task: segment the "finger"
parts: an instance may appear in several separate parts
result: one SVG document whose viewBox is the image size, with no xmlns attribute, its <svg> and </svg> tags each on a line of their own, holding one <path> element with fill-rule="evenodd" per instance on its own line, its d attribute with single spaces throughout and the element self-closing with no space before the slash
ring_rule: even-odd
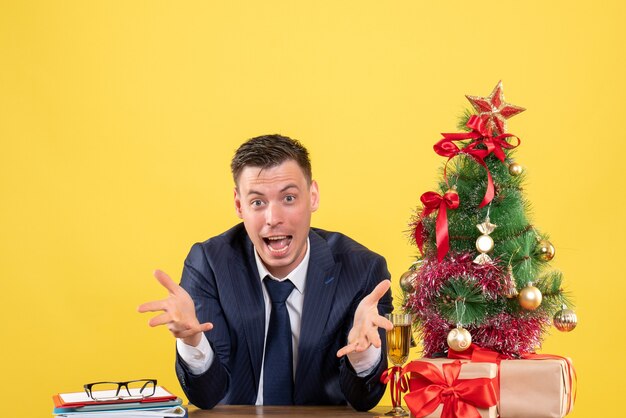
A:
<svg viewBox="0 0 626 418">
<path fill-rule="evenodd" d="M 185 328 L 186 329 L 181 329 L 177 327 L 173 324 L 169 324 L 168 328 L 171 332 L 176 338 L 184 338 L 191 337 L 198 334 L 202 332 L 209 331 L 213 328 L 213 323 L 204 323 L 203 324 L 199 324 L 195 327 Z"/>
<path fill-rule="evenodd" d="M 170 323 L 172 320 L 170 313 L 165 312 L 161 314 L 154 317 L 149 320 L 149 324 L 152 328 L 153 327 Z"/>
<path fill-rule="evenodd" d="M 138 312 L 142 313 L 147 312 L 151 312 L 164 310 L 166 309 L 166 305 L 165 301 L 160 300 L 162 301 L 153 301 L 145 303 L 141 305 L 137 308 Z"/>
<path fill-rule="evenodd" d="M 373 304 L 378 302 L 387 292 L 391 285 L 391 280 L 384 280 L 377 285 L 370 294 L 366 296 L 363 300 L 369 303 Z"/>
<path fill-rule="evenodd" d="M 161 285 L 167 289 L 170 293 L 174 293 L 178 290 L 179 286 L 164 272 L 158 269 L 153 272 L 154 277 L 158 280 Z"/>
<path fill-rule="evenodd" d="M 383 316 L 377 315 L 373 318 L 372 323 L 378 327 L 386 330 L 389 331 L 393 329 L 393 323 Z"/>
<path fill-rule="evenodd" d="M 213 329 L 213 324 L 209 322 L 207 322 L 199 325 L 201 331 L 204 332 L 209 331 Z"/>
<path fill-rule="evenodd" d="M 338 351 L 336 355 L 340 358 L 341 357 L 355 351 L 356 347 L 356 343 L 349 343 Z"/>
</svg>

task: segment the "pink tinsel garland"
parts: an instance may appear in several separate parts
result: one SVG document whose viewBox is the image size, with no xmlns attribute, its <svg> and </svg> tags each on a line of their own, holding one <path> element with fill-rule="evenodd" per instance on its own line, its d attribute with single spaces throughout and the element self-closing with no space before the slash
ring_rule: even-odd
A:
<svg viewBox="0 0 626 418">
<path fill-rule="evenodd" d="M 437 305 L 441 298 L 441 288 L 452 278 L 465 277 L 475 281 L 488 301 L 494 301 L 498 298 L 502 298 L 510 286 L 510 278 L 507 272 L 500 268 L 497 263 L 481 265 L 473 263 L 473 256 L 469 253 L 450 254 L 440 262 L 433 258 L 426 259 L 420 267 L 415 282 L 415 289 L 406 299 L 405 308 L 417 315 L 421 330 L 425 356 L 432 356 L 447 350 L 447 333 L 457 325 L 450 323 L 437 311 Z M 521 311 L 515 314 L 503 312 L 487 318 L 481 325 L 466 326 L 472 337 L 472 341 L 482 347 L 494 350 L 511 358 L 526 352 L 533 352 L 540 346 L 542 330 L 550 324 L 550 318 L 535 313 L 531 314 Z"/>
</svg>

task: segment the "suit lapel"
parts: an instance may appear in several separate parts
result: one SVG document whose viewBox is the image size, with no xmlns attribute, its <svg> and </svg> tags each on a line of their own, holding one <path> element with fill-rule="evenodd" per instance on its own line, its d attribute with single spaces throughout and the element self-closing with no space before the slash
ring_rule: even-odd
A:
<svg viewBox="0 0 626 418">
<path fill-rule="evenodd" d="M 295 395 L 297 399 L 298 389 L 306 377 L 312 357 L 321 337 L 330 312 L 338 280 L 336 279 L 340 268 L 340 264 L 336 264 L 327 242 L 312 230 L 309 235 L 311 250 L 306 282 L 298 351 L 298 362 L 295 380 Z"/>
<path fill-rule="evenodd" d="M 258 391 L 262 361 L 264 341 L 265 307 L 258 270 L 254 261 L 253 245 L 247 237 L 244 246 L 244 256 L 231 255 L 229 264 L 231 275 L 232 290 L 238 303 L 238 309 L 245 335 L 251 363 L 254 375 L 255 391 L 255 398 Z"/>
</svg>

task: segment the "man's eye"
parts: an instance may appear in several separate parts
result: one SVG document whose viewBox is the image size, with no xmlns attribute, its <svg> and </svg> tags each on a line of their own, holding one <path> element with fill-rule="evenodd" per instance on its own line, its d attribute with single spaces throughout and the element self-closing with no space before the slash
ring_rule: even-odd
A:
<svg viewBox="0 0 626 418">
<path fill-rule="evenodd" d="M 253 207 L 257 207 L 261 206 L 263 202 L 262 201 L 257 199 L 258 200 L 253 200 L 251 203 L 251 204 Z"/>
<path fill-rule="evenodd" d="M 294 202 L 296 198 L 296 197 L 292 195 L 288 195 L 285 197 L 285 201 L 288 202 Z"/>
</svg>

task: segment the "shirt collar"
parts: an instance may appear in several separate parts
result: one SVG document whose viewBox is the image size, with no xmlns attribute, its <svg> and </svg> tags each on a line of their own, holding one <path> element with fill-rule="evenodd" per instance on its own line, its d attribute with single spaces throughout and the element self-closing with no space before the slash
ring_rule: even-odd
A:
<svg viewBox="0 0 626 418">
<path fill-rule="evenodd" d="M 303 259 L 298 266 L 296 266 L 284 279 L 279 279 L 275 277 L 269 272 L 255 249 L 254 254 L 260 280 L 263 281 L 264 278 L 269 275 L 273 280 L 283 281 L 289 279 L 294 285 L 297 290 L 302 294 L 304 293 L 304 289 L 310 256 L 310 241 L 307 236 L 307 247 L 305 255 Z"/>
</svg>

